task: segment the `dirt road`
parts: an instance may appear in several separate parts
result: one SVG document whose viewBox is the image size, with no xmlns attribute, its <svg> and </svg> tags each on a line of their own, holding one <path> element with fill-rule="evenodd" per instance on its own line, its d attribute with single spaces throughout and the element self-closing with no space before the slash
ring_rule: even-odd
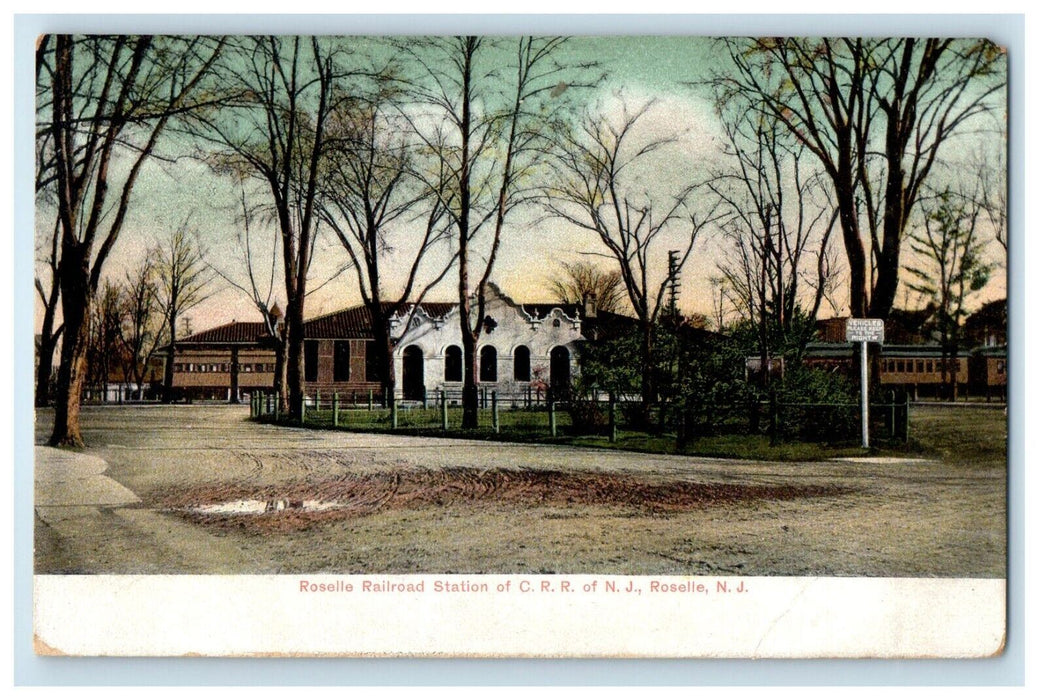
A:
<svg viewBox="0 0 1046 700">
<path fill-rule="evenodd" d="M 104 475 L 132 494 L 119 502 L 46 505 L 48 462 L 37 469 L 36 568 L 37 573 L 549 573 L 1003 577 L 1006 569 L 1006 464 L 970 466 L 933 461 L 780 463 L 730 461 L 563 447 L 298 430 L 248 423 L 246 407 L 198 406 L 86 407 L 82 416 L 88 457 L 104 460 Z M 50 427 L 50 412 L 38 412 L 37 444 L 44 444 Z"/>
</svg>

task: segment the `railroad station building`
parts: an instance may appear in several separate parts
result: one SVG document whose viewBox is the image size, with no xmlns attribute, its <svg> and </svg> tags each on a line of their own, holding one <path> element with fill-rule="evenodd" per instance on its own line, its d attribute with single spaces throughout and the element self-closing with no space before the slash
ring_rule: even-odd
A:
<svg viewBox="0 0 1046 700">
<path fill-rule="evenodd" d="M 485 293 L 484 319 L 477 346 L 477 380 L 482 393 L 497 391 L 500 397 L 520 402 L 542 399 L 549 392 L 565 391 L 578 373 L 577 346 L 629 321 L 628 317 L 597 311 L 590 305 L 546 303 L 517 303 L 491 283 Z M 177 396 L 195 400 L 246 400 L 251 391 L 270 389 L 276 365 L 272 338 L 263 322 L 233 322 L 179 339 L 175 344 L 174 387 Z M 411 401 L 435 400 L 442 390 L 453 404 L 461 400 L 464 372 L 458 304 L 426 301 L 415 308 L 408 306 L 391 318 L 390 329 L 394 344 L 396 399 Z M 371 334 L 369 314 L 363 305 L 306 320 L 304 352 L 306 394 L 337 392 L 347 401 L 381 399 L 378 366 L 381 356 Z"/>
</svg>

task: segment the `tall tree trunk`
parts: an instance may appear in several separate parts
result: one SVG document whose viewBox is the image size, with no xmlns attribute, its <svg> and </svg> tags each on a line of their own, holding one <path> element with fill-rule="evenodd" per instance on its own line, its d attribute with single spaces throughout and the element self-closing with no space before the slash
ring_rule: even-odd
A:
<svg viewBox="0 0 1046 700">
<path fill-rule="evenodd" d="M 462 429 L 478 429 L 478 392 L 476 370 L 476 349 L 477 345 L 476 338 L 468 327 L 463 333 L 463 391 L 462 400 L 463 412 Z"/>
<path fill-rule="evenodd" d="M 59 293 L 60 289 L 56 268 L 52 268 L 54 277 L 51 284 L 51 289 L 45 304 L 45 311 L 41 331 L 36 382 L 35 407 L 44 407 L 50 404 L 52 389 L 53 359 L 58 340 L 62 331 L 55 332 L 54 328 L 56 311 L 60 300 Z M 38 289 L 42 289 L 38 280 Z"/>
<path fill-rule="evenodd" d="M 867 312 L 866 278 L 867 274 L 866 254 L 861 239 L 854 194 L 851 188 L 837 184 L 836 190 L 839 206 L 839 217 L 845 250 L 850 269 L 850 317 L 863 318 Z"/>
<path fill-rule="evenodd" d="M 285 332 L 279 332 L 275 340 L 274 353 L 275 351 L 275 364 L 272 389 L 275 396 L 275 400 L 280 408 L 281 413 L 286 413 L 289 402 L 287 394 L 287 341 Z"/>
<path fill-rule="evenodd" d="M 57 344 L 57 336 L 53 335 L 45 319 L 44 327 L 42 332 L 38 354 L 38 364 L 36 378 L 35 400 L 34 405 L 39 408 L 49 405 L 51 398 L 51 382 L 53 370 L 53 359 Z"/>
<path fill-rule="evenodd" d="M 382 395 L 386 397 L 395 395 L 395 381 L 394 348 L 389 327 L 389 320 L 383 312 L 380 299 L 375 291 L 374 297 L 367 304 L 370 317 L 370 325 L 376 348 L 382 353 L 377 369 Z M 380 289 L 378 282 L 376 269 L 371 269 L 371 289 L 376 290 Z M 373 236 L 370 240 L 376 240 L 377 236 Z"/>
<path fill-rule="evenodd" d="M 240 404 L 239 372 L 239 348 L 233 347 L 230 354 L 230 391 L 229 404 Z"/>
<path fill-rule="evenodd" d="M 892 119 L 887 127 L 886 152 L 888 167 L 884 200 L 884 213 L 881 246 L 876 265 L 877 276 L 871 294 L 869 314 L 872 318 L 887 318 L 892 308 L 899 281 L 899 258 L 901 237 L 907 220 L 904 201 L 903 181 L 905 174 L 901 166 L 903 158 L 903 147 Z"/>
<path fill-rule="evenodd" d="M 462 117 L 460 125 L 462 156 L 459 185 L 460 209 L 458 220 L 459 302 L 460 325 L 462 334 L 464 373 L 462 404 L 463 408 L 462 428 L 466 430 L 478 428 L 478 396 L 476 370 L 476 337 L 471 326 L 470 291 L 468 249 L 470 234 L 471 192 L 470 150 L 471 122 L 471 53 L 466 51 L 463 62 L 462 75 Z M 477 290 L 481 295 L 484 290 Z"/>
<path fill-rule="evenodd" d="M 288 304 L 288 311 L 286 315 L 287 333 L 287 363 L 286 367 L 287 385 L 287 399 L 290 405 L 286 407 L 286 412 L 293 420 L 301 420 L 301 404 L 304 393 L 304 379 L 305 375 L 304 362 L 304 293 L 296 295 Z"/>
<path fill-rule="evenodd" d="M 91 306 L 93 295 L 90 288 L 89 262 L 82 247 L 65 240 L 59 272 L 64 328 L 64 335 L 56 389 L 54 426 L 48 445 L 80 447 L 84 445 L 79 423 L 80 401 L 87 369 L 87 353 Z"/>
<path fill-rule="evenodd" d="M 170 313 L 167 318 L 168 332 L 168 337 L 171 339 L 167 349 L 167 355 L 164 368 L 164 374 L 162 394 L 162 402 L 168 404 L 174 402 L 174 375 L 175 353 L 176 323 L 176 314 Z"/>
</svg>

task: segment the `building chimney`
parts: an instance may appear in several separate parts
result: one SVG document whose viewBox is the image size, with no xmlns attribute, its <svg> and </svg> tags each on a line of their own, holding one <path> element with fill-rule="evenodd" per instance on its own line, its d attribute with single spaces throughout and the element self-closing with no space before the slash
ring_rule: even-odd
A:
<svg viewBox="0 0 1046 700">
<path fill-rule="evenodd" d="M 582 318 L 594 318 L 596 314 L 595 296 L 590 292 L 585 292 L 582 297 Z"/>
</svg>

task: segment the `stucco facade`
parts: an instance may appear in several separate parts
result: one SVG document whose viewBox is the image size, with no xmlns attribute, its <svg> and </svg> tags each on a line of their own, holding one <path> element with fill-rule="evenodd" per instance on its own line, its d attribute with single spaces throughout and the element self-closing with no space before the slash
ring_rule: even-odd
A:
<svg viewBox="0 0 1046 700">
<path fill-rule="evenodd" d="M 477 375 L 481 392 L 497 391 L 499 398 L 520 403 L 546 396 L 548 389 L 569 386 L 577 372 L 577 344 L 582 341 L 582 310 L 574 305 L 518 304 L 492 284 L 487 288 L 483 329 L 477 342 Z M 397 397 L 406 400 L 434 399 L 444 390 L 450 402 L 460 401 L 463 386 L 462 345 L 458 307 L 454 308 L 441 317 L 434 317 L 420 310 L 411 318 L 406 314 L 392 321 L 392 335 L 400 339 L 394 351 Z"/>
</svg>

